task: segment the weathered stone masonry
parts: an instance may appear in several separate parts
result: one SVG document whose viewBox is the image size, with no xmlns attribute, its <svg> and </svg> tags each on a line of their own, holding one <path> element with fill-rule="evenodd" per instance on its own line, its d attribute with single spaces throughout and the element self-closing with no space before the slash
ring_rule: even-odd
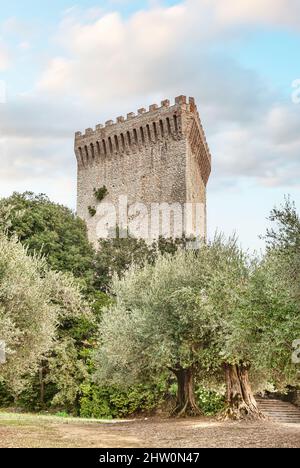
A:
<svg viewBox="0 0 300 468">
<path fill-rule="evenodd" d="M 97 125 L 95 130 L 88 128 L 84 134 L 77 132 L 75 136 L 75 151 L 78 169 L 77 213 L 87 223 L 90 240 L 96 242 L 96 228 L 97 218 L 90 215 L 88 207 L 96 204 L 93 189 L 106 186 L 109 192 L 104 201 L 118 205 L 119 195 L 127 195 L 129 204 L 140 202 L 148 206 L 152 203 L 178 203 L 183 204 L 187 202 L 202 203 L 206 206 L 206 187 L 211 171 L 211 157 L 194 99 L 180 96 L 175 99 L 175 105 L 171 106 L 168 100 L 162 101 L 161 106 L 151 105 L 148 111 L 139 108 L 137 115 L 129 112 L 127 119 L 118 116 L 116 123 L 108 120 L 105 125 Z M 206 234 L 206 214 L 201 222 L 201 231 Z"/>
</svg>

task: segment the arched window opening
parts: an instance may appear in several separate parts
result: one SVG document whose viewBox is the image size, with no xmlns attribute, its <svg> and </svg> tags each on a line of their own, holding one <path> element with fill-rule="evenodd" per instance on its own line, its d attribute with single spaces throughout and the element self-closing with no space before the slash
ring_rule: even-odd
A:
<svg viewBox="0 0 300 468">
<path fill-rule="evenodd" d="M 138 144 L 138 138 L 137 131 L 135 128 L 133 131 L 134 137 L 134 141 L 137 146 Z"/>
</svg>

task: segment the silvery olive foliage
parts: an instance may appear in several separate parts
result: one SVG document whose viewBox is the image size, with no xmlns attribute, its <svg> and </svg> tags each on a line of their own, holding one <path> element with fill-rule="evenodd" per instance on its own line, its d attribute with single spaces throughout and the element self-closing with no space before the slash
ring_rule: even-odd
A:
<svg viewBox="0 0 300 468">
<path fill-rule="evenodd" d="M 260 374 L 278 390 L 284 390 L 287 385 L 299 385 L 299 367 L 292 361 L 293 342 L 300 338 L 300 231 L 300 219 L 295 204 L 287 197 L 282 207 L 273 209 L 269 218 L 272 223 L 271 228 L 267 230 L 265 238 L 267 246 L 267 251 L 261 261 L 254 264 L 247 296 L 248 306 L 233 322 L 233 328 L 231 346 L 234 342 L 234 350 L 244 349 L 249 360 L 255 363 L 256 374 Z"/>
<path fill-rule="evenodd" d="M 251 304 L 252 315 L 244 320 L 244 328 L 249 323 L 248 336 L 251 332 L 251 341 L 247 342 L 252 344 L 252 355 L 255 351 L 255 360 L 257 367 L 264 370 L 265 374 L 278 390 L 284 390 L 287 385 L 299 385 L 299 367 L 292 362 L 293 341 L 300 338 L 300 308 L 299 295 L 295 292 L 298 287 L 289 275 L 291 262 L 274 249 L 268 253 L 255 272 L 252 285 L 252 299 Z"/>
<path fill-rule="evenodd" d="M 87 381 L 89 376 L 87 367 L 83 361 L 78 356 L 78 351 L 72 338 L 66 338 L 57 342 L 53 350 L 54 351 L 48 359 L 48 373 L 45 379 L 46 383 L 56 384 L 57 391 L 51 403 L 54 407 L 60 405 L 67 409 L 72 409 L 77 398 L 81 391 L 81 386 L 83 381 Z"/>
<path fill-rule="evenodd" d="M 58 323 L 65 318 L 81 316 L 83 314 L 89 314 L 89 310 L 82 299 L 79 287 L 72 276 L 61 273 L 51 271 L 44 260 L 38 256 L 32 255 L 27 255 L 26 249 L 14 238 L 9 240 L 4 234 L 0 234 L 0 339 L 6 343 L 7 362 L 0 366 L 0 377 L 16 394 L 21 391 L 25 383 L 23 377 L 36 371 L 40 361 L 53 346 L 55 342 L 56 331 Z"/>
<path fill-rule="evenodd" d="M 285 273 L 284 260 L 276 252 L 268 253 L 263 259 L 251 258 L 241 250 L 235 238 L 227 240 L 217 235 L 213 241 L 194 252 L 181 250 L 171 256 L 160 256 L 156 263 L 139 268 L 134 266 L 121 279 L 114 277 L 112 289 L 115 296 L 115 304 L 105 312 L 101 326 L 98 350 L 95 357 L 96 365 L 96 380 L 101 381 L 106 380 L 114 383 L 125 384 L 146 380 L 166 370 L 178 367 L 192 368 L 199 381 L 208 386 L 224 382 L 223 364 L 245 365 L 249 370 L 254 391 L 270 387 L 283 388 L 286 384 L 296 384 L 298 370 L 291 360 L 293 340 L 300 336 L 299 319 L 299 306 L 291 292 L 291 283 Z"/>
<path fill-rule="evenodd" d="M 247 258 L 239 248 L 235 239 L 224 240 L 221 236 L 216 236 L 213 242 L 194 252 L 181 250 L 171 256 L 160 256 L 154 265 L 147 265 L 142 268 L 132 267 L 122 279 L 114 278 L 112 290 L 116 298 L 116 303 L 104 315 L 101 326 L 99 351 L 96 356 L 97 376 L 100 380 L 104 378 L 123 383 L 143 379 L 167 369 L 173 369 L 179 366 L 185 368 L 193 368 L 198 375 L 217 372 L 225 359 L 240 359 L 240 356 L 223 355 L 224 344 L 230 331 L 230 317 L 239 311 L 243 297 L 248 286 L 249 270 Z"/>
</svg>

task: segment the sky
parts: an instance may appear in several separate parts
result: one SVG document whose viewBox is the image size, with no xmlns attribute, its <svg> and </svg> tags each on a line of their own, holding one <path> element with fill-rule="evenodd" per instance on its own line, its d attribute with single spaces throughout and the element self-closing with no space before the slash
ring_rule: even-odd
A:
<svg viewBox="0 0 300 468">
<path fill-rule="evenodd" d="M 229 235 L 235 233 L 239 236 L 242 246 L 250 250 L 263 248 L 264 243 L 260 238 L 268 224 L 267 218 L 272 208 L 281 205 L 288 194 L 300 207 L 300 0 L 183 0 L 179 1 L 71 0 L 12 0 L 8 2 L 0 0 L 0 196 L 8 196 L 14 191 L 30 191 L 45 193 L 54 201 L 76 208 L 76 162 L 73 149 L 75 132 L 168 98 L 173 101 L 174 97 L 182 94 L 195 97 L 212 155 L 212 172 L 207 191 L 208 228 L 210 237 L 217 230 Z"/>
</svg>

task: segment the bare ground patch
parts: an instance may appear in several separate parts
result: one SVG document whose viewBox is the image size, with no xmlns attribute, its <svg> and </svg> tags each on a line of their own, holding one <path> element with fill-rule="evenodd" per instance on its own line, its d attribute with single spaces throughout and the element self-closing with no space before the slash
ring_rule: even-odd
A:
<svg viewBox="0 0 300 468">
<path fill-rule="evenodd" d="M 222 422 L 206 418 L 201 418 L 180 420 L 151 418 L 147 420 L 140 420 L 110 423 L 74 420 L 70 418 L 61 420 L 57 418 L 26 415 L 0 414 L 0 447 L 69 447 L 112 448 L 146 447 L 177 448 L 228 447 L 295 447 L 300 448 L 300 424 L 282 424 L 266 421 L 255 423 L 244 423 Z"/>
</svg>

